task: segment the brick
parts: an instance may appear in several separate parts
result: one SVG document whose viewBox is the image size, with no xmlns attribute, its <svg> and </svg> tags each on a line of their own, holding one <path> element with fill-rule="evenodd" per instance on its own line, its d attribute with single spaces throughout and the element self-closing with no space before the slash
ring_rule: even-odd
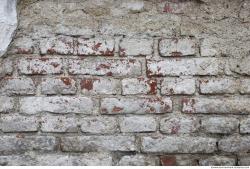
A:
<svg viewBox="0 0 250 169">
<path fill-rule="evenodd" d="M 205 94 L 232 94 L 237 92 L 238 88 L 238 84 L 236 80 L 237 79 L 223 78 L 214 78 L 210 79 L 203 79 L 199 81 L 200 93 Z"/>
<path fill-rule="evenodd" d="M 232 157 L 222 156 L 210 156 L 212 157 L 204 158 L 199 160 L 199 165 L 202 166 L 235 166 L 236 164 L 236 159 Z"/>
<path fill-rule="evenodd" d="M 41 131 L 46 132 L 77 132 L 78 130 L 78 124 L 79 124 L 77 119 L 73 117 L 62 116 L 58 116 L 46 115 L 41 118 Z"/>
<path fill-rule="evenodd" d="M 250 133 L 250 118 L 244 118 L 240 123 L 240 133 L 246 134 L 244 133 Z"/>
<path fill-rule="evenodd" d="M 88 153 L 83 153 L 79 155 L 73 154 L 65 154 L 67 153 L 61 154 L 57 154 L 53 153 L 47 154 L 38 154 L 26 155 L 28 154 L 22 155 L 10 155 L 0 156 L 0 165 L 11 166 L 89 166 L 96 165 L 100 166 L 107 165 L 112 165 L 112 157 L 109 153 L 101 152 L 92 152 Z"/>
<path fill-rule="evenodd" d="M 182 112 L 187 113 L 222 113 L 241 114 L 246 114 L 250 113 L 250 106 L 249 108 L 250 100 L 246 98 L 228 97 L 230 98 L 191 98 L 187 99 L 187 98 L 182 99 L 182 103 L 183 107 L 182 108 Z"/>
<path fill-rule="evenodd" d="M 199 123 L 199 119 L 195 117 L 188 117 L 182 116 L 184 117 L 179 116 L 181 117 L 168 117 L 161 119 L 160 124 L 160 130 L 162 133 L 173 134 L 180 134 L 191 133 L 195 132 L 199 129 L 200 125 Z"/>
<path fill-rule="evenodd" d="M 135 143 L 135 137 L 133 136 L 80 136 L 76 137 L 64 137 L 61 139 L 61 143 L 62 151 L 86 152 L 97 151 L 99 150 L 104 151 L 134 151 L 136 150 Z"/>
<path fill-rule="evenodd" d="M 178 94 L 187 95 L 191 95 L 195 93 L 195 80 L 190 78 L 186 79 L 176 78 L 166 78 L 162 80 L 161 85 L 161 94 L 166 95 L 180 95 Z"/>
<path fill-rule="evenodd" d="M 77 54 L 80 55 L 94 55 L 109 56 L 113 56 L 114 54 L 114 47 L 115 43 L 113 39 L 96 39 L 98 38 L 92 39 L 78 38 L 77 43 Z"/>
<path fill-rule="evenodd" d="M 62 73 L 62 68 L 63 68 L 62 64 L 62 60 L 58 58 L 21 58 L 18 63 L 18 69 L 21 74 L 32 75 L 37 75 L 54 74 L 58 74 Z"/>
<path fill-rule="evenodd" d="M 41 155 L 37 156 L 36 161 L 36 165 L 43 166 L 108 166 L 112 165 L 112 157 L 109 153 L 101 152 L 91 152 L 89 153 L 84 153 L 79 155 L 63 154 L 51 154 Z"/>
<path fill-rule="evenodd" d="M 217 42 L 218 44 L 218 39 L 216 38 L 211 37 L 207 37 L 203 39 L 202 38 L 201 43 L 200 50 L 201 56 L 214 56 L 219 55 L 218 45 Z"/>
<path fill-rule="evenodd" d="M 197 156 L 189 154 L 187 155 L 168 155 L 160 156 L 160 161 L 162 166 L 197 166 L 198 164 L 198 160 Z"/>
<path fill-rule="evenodd" d="M 122 90 L 123 95 L 132 94 L 156 94 L 157 92 L 157 83 L 156 79 L 138 78 L 127 78 L 122 80 Z"/>
<path fill-rule="evenodd" d="M 10 53 L 19 54 L 33 54 L 34 52 L 35 45 L 33 40 L 30 38 L 24 37 L 20 37 L 16 39 L 15 38 L 14 42 L 11 47 L 10 52 Z"/>
<path fill-rule="evenodd" d="M 19 152 L 35 150 L 46 151 L 51 151 L 55 150 L 58 145 L 58 142 L 56 138 L 52 136 L 27 136 L 18 135 L 14 136 L 2 136 L 0 139 L 0 152 L 4 153 L 15 152 Z"/>
<path fill-rule="evenodd" d="M 153 51 L 153 40 L 151 39 L 122 39 L 119 45 L 119 52 L 120 56 L 141 56 L 152 55 Z"/>
<path fill-rule="evenodd" d="M 98 75 L 103 76 L 103 75 L 110 76 L 119 76 L 117 77 L 124 76 L 137 76 L 141 75 L 141 62 L 137 60 L 130 59 L 124 60 L 126 59 L 110 59 L 90 58 L 80 60 L 78 59 L 70 59 L 69 62 L 69 73 L 72 74 L 94 75 Z"/>
<path fill-rule="evenodd" d="M 161 56 L 182 56 L 195 55 L 195 50 L 196 52 L 195 45 L 196 47 L 195 41 L 194 39 L 187 37 L 183 38 L 177 38 L 167 39 L 163 39 L 159 41 L 159 51 Z"/>
<path fill-rule="evenodd" d="M 121 132 L 151 132 L 156 131 L 157 127 L 157 123 L 155 119 L 152 117 L 135 116 L 132 116 L 128 117 L 122 117 L 120 120 L 120 126 Z"/>
<path fill-rule="evenodd" d="M 27 166 L 31 165 L 33 166 L 35 165 L 35 161 L 34 160 L 31 156 L 25 155 L 1 155 L 0 158 L 0 166 Z"/>
<path fill-rule="evenodd" d="M 96 102 L 96 101 L 90 98 L 84 97 L 70 97 L 62 96 L 60 97 L 57 96 L 53 97 L 31 97 L 21 98 L 20 101 L 20 112 L 23 113 L 28 114 L 45 113 L 43 112 L 56 113 L 62 114 L 69 113 L 92 114 L 97 110 L 94 109 Z"/>
<path fill-rule="evenodd" d="M 147 153 L 212 153 L 216 151 L 216 139 L 212 138 L 198 137 L 176 136 L 164 136 L 154 137 L 144 136 L 146 137 L 142 137 L 142 146 L 141 148 L 142 152 Z"/>
<path fill-rule="evenodd" d="M 5 114 L 7 115 L 2 115 L 0 119 L 0 129 L 4 132 L 28 132 L 37 131 L 38 127 L 38 125 L 39 121 L 37 117 L 29 116 L 22 116 L 15 114 L 9 115 Z"/>
<path fill-rule="evenodd" d="M 120 94 L 121 92 L 120 86 L 120 82 L 118 79 L 108 78 L 109 79 L 103 78 L 99 78 L 99 77 L 97 78 L 83 78 L 80 83 L 82 93 L 85 94 L 109 94 L 107 95 L 114 94 Z"/>
<path fill-rule="evenodd" d="M 240 93 L 243 94 L 250 94 L 250 79 L 244 79 L 240 81 Z"/>
<path fill-rule="evenodd" d="M 0 94 L 5 95 L 34 95 L 36 91 L 36 87 L 32 79 L 30 78 L 5 78 L 0 84 Z"/>
<path fill-rule="evenodd" d="M 238 160 L 238 165 L 243 166 L 249 166 L 250 164 L 250 156 L 242 156 L 238 157 L 239 161 Z"/>
<path fill-rule="evenodd" d="M 218 146 L 219 150 L 223 151 L 224 152 L 234 153 L 239 152 L 241 153 L 248 152 L 250 151 L 250 136 L 243 136 L 231 135 L 233 136 L 226 137 L 220 140 L 219 139 Z"/>
<path fill-rule="evenodd" d="M 76 81 L 73 79 L 69 77 L 58 77 L 54 78 L 43 78 L 42 81 L 41 86 L 41 90 L 42 94 L 50 95 L 55 94 L 75 94 L 77 90 L 76 85 Z"/>
<path fill-rule="evenodd" d="M 81 119 L 81 131 L 85 133 L 98 134 L 111 134 L 117 132 L 118 128 L 118 123 L 116 119 L 117 118 L 112 117 L 98 116 L 96 117 L 86 117 Z"/>
<path fill-rule="evenodd" d="M 2 78 L 6 76 L 7 75 L 11 75 L 13 71 L 13 64 L 12 60 L 8 59 L 5 59 L 1 61 L 0 64 L 0 78 Z"/>
<path fill-rule="evenodd" d="M 15 104 L 14 99 L 15 98 L 1 96 L 0 99 L 0 104 L 1 102 L 0 107 L 0 113 L 5 113 L 12 112 L 14 109 Z"/>
<path fill-rule="evenodd" d="M 63 36 L 59 36 L 57 37 L 47 38 L 40 41 L 40 50 L 41 54 L 64 54 L 62 55 L 73 54 L 74 52 L 74 41 L 72 37 Z"/>
<path fill-rule="evenodd" d="M 154 166 L 159 165 L 159 160 L 158 158 L 154 156 L 146 155 L 137 154 L 135 155 L 126 155 L 121 158 L 118 164 L 120 166 Z"/>
<path fill-rule="evenodd" d="M 248 56 L 244 57 L 243 57 L 239 59 L 230 59 L 229 62 L 229 66 L 231 71 L 237 73 L 237 74 L 246 75 L 250 75 L 249 64 L 250 66 L 250 57 Z"/>
<path fill-rule="evenodd" d="M 158 98 L 105 98 L 101 100 L 101 113 L 106 114 L 138 114 L 157 113 L 168 113 L 172 112 L 172 101 L 168 98 L 160 98 L 156 97 Z"/>
<path fill-rule="evenodd" d="M 237 132 L 239 124 L 239 123 L 238 119 L 231 117 L 210 117 L 202 120 L 202 126 L 206 132 L 211 133 L 224 134 L 228 134 L 232 133 Z"/>
<path fill-rule="evenodd" d="M 219 59 L 215 58 L 183 58 L 181 59 L 173 59 L 157 60 L 159 61 L 153 60 L 147 60 L 147 75 L 150 76 L 172 76 L 191 75 L 217 75 L 222 73 L 222 72 L 220 68 L 220 63 Z"/>
</svg>

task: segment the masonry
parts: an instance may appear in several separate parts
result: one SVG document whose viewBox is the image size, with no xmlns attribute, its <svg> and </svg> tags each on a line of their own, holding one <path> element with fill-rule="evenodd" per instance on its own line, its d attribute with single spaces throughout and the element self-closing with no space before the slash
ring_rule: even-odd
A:
<svg viewBox="0 0 250 169">
<path fill-rule="evenodd" d="M 250 165 L 250 21 L 250 1 L 246 0 L 127 0 L 57 0 L 20 0 L 17 5 L 18 25 L 15 35 L 5 55 L 1 58 L 0 77 L 0 165 Z"/>
</svg>

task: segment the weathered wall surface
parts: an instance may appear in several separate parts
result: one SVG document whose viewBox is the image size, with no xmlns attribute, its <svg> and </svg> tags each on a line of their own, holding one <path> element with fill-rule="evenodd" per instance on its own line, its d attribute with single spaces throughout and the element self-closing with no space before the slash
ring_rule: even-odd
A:
<svg viewBox="0 0 250 169">
<path fill-rule="evenodd" d="M 146 0 L 62 0 L 23 0 L 18 2 L 19 22 L 17 33 L 6 57 L 2 62 L 0 69 L 1 78 L 0 89 L 0 121 L 0 165 L 7 165 L 250 165 L 250 52 L 250 0 L 244 0 Z"/>
</svg>

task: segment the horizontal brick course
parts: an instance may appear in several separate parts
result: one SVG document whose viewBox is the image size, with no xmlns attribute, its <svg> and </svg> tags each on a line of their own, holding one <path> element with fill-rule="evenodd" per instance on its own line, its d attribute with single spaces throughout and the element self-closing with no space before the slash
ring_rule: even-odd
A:
<svg viewBox="0 0 250 169">
<path fill-rule="evenodd" d="M 106 98 L 101 100 L 101 113 L 106 114 L 138 114 L 157 113 L 155 114 L 162 113 L 168 113 L 172 112 L 172 101 L 168 98 L 119 98 Z"/>
<path fill-rule="evenodd" d="M 147 60 L 147 75 L 150 76 L 172 76 L 191 75 L 217 75 L 222 73 L 221 69 L 220 68 L 220 61 L 216 58 L 192 58 L 188 59 L 184 58 L 186 59 L 175 59 L 155 60 Z"/>
</svg>

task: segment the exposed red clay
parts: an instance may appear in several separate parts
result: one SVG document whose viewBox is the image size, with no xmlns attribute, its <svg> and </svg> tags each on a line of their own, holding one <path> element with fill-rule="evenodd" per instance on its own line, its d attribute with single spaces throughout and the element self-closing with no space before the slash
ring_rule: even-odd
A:
<svg viewBox="0 0 250 169">
<path fill-rule="evenodd" d="M 112 110 L 112 112 L 119 112 L 123 110 L 124 108 L 119 107 L 115 106 L 114 107 Z"/>
<path fill-rule="evenodd" d="M 174 156 L 162 156 L 161 158 L 160 156 L 161 165 L 164 166 L 172 166 L 176 165 L 176 157 Z"/>
<path fill-rule="evenodd" d="M 157 81 L 155 80 L 150 80 L 146 83 L 148 83 L 150 87 L 150 92 L 149 90 L 148 94 L 156 94 L 157 90 Z"/>
<path fill-rule="evenodd" d="M 61 77 L 62 82 L 66 85 L 67 85 L 67 86 L 72 84 L 71 81 L 71 79 L 67 77 Z"/>
<path fill-rule="evenodd" d="M 93 89 L 93 80 L 91 79 L 86 79 L 82 80 L 80 85 L 81 87 L 81 89 L 87 89 L 89 91 Z"/>
</svg>

